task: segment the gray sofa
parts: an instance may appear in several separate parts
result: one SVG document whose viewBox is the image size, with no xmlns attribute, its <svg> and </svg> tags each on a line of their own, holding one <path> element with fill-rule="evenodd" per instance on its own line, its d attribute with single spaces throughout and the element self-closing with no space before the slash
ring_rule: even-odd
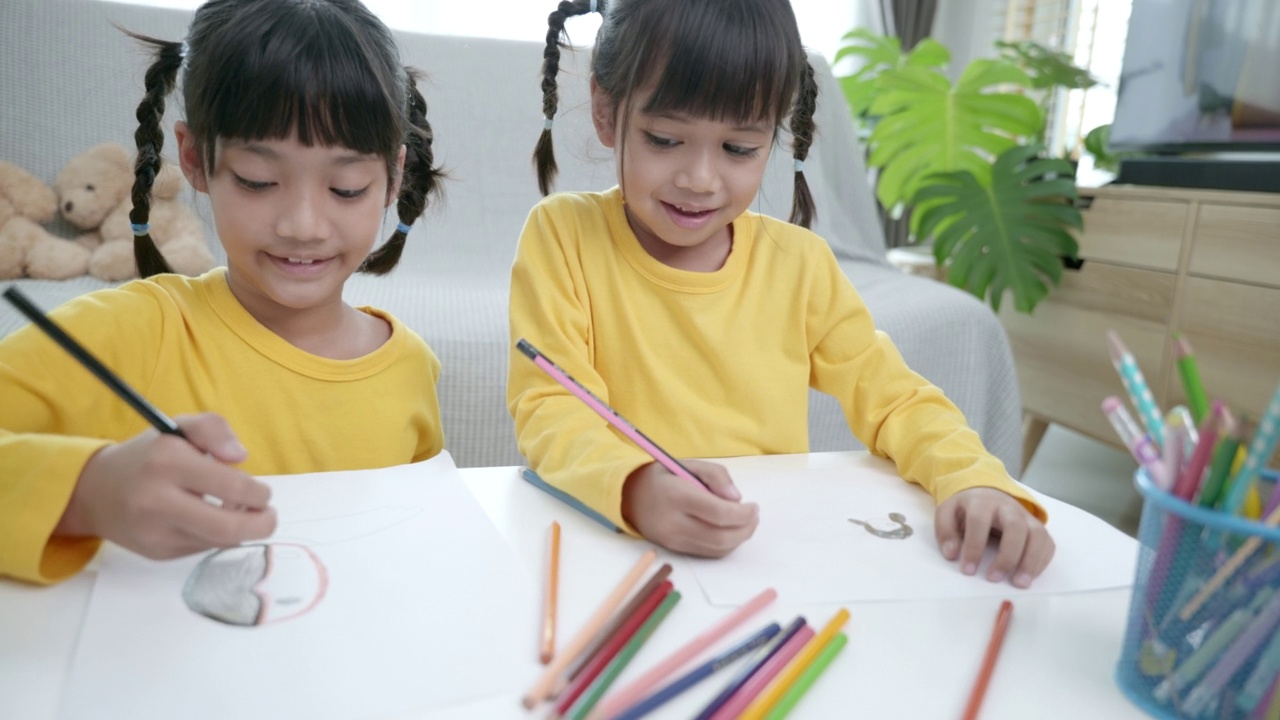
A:
<svg viewBox="0 0 1280 720">
<path fill-rule="evenodd" d="M 357 276 L 346 287 L 349 302 L 387 308 L 426 338 L 443 363 L 440 391 L 447 447 L 461 467 L 520 463 L 505 399 L 509 268 L 523 220 L 539 198 L 529 157 L 542 125 L 539 79 L 540 43 L 397 33 L 405 61 L 428 72 L 423 88 L 436 136 L 436 156 L 451 174 L 445 202 L 414 226 L 401 266 L 385 278 Z M 987 444 L 1016 477 L 1020 467 L 1020 405 L 1013 363 L 1004 330 L 984 304 L 949 286 L 898 271 L 887 262 L 859 144 L 837 84 L 825 62 L 815 57 L 821 85 L 817 117 L 818 135 L 805 171 L 819 209 L 815 230 L 828 240 L 881 327 L 893 338 L 910 365 L 943 389 L 961 408 Z M 5 0 L 0 6 L 0 159 L 16 163 L 49 183 L 68 158 L 102 141 L 132 142 L 134 109 L 141 95 L 145 56 L 110 23 L 166 38 L 181 38 L 190 12 L 86 0 Z M 566 55 L 561 77 L 562 113 L 555 127 L 561 171 L 557 189 L 603 189 L 615 183 L 612 157 L 594 140 L 585 106 L 589 49 Z M 814 393 L 810 412 L 811 442 L 814 451 L 860 448 L 833 399 Z M 786 218 L 791 202 L 790 155 L 776 151 L 757 204 L 761 211 Z M 45 308 L 106 284 L 88 277 L 65 281 L 15 281 Z M 0 308 L 0 337 L 20 325 L 20 317 L 6 304 Z M 208 210 L 193 193 L 191 198 L 206 221 L 215 255 L 219 255 Z M 175 97 L 167 118 L 170 125 L 182 113 Z"/>
</svg>

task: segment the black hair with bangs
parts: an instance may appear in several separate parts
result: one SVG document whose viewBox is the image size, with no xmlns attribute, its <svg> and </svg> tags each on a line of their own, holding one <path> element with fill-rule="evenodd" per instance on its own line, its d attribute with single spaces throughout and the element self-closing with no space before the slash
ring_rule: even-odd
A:
<svg viewBox="0 0 1280 720">
<path fill-rule="evenodd" d="M 594 6 L 604 17 L 591 58 L 592 76 L 624 120 L 639 91 L 651 90 L 641 110 L 649 114 L 680 114 L 722 122 L 767 122 L 779 128 L 790 115 L 793 153 L 797 161 L 805 160 L 814 134 L 813 113 L 818 89 L 801 40 L 789 0 L 608 0 L 598 0 Z M 556 81 L 566 18 L 592 11 L 590 0 L 563 0 L 549 17 L 543 68 L 544 117 L 553 120 L 558 102 Z M 550 127 L 545 128 L 534 154 L 540 190 L 547 195 L 556 172 Z M 792 222 L 808 227 L 814 215 L 813 202 L 801 169 L 796 171 Z"/>
<path fill-rule="evenodd" d="M 303 145 L 339 146 L 386 159 L 389 182 L 393 180 L 400 146 L 408 148 L 397 209 L 401 225 L 410 225 L 424 212 L 428 197 L 438 193 L 441 173 L 433 164 L 432 131 L 426 119 L 426 103 L 416 86 L 417 72 L 400 64 L 398 48 L 388 28 L 357 0 L 210 0 L 196 11 L 185 42 L 173 42 L 129 33 L 153 49 L 156 57 L 146 74 L 146 95 L 138 108 L 137 153 L 131 222 L 136 225 L 135 254 L 142 276 L 170 271 L 147 231 L 151 186 L 160 166 L 165 98 L 173 89 L 181 69 L 186 119 L 206 169 L 212 169 L 217 139 L 280 140 L 295 134 Z M 407 235 L 398 229 L 382 247 L 369 255 L 360 270 L 385 275 L 397 264 Z"/>
</svg>

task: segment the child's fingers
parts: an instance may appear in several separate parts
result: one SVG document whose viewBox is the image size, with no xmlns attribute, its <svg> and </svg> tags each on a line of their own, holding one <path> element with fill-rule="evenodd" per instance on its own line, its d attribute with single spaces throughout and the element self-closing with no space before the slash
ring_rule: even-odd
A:
<svg viewBox="0 0 1280 720">
<path fill-rule="evenodd" d="M 718 558 L 726 555 L 751 537 L 759 523 L 753 521 L 745 525 L 733 527 L 724 527 L 712 526 L 691 515 L 685 515 L 674 530 L 673 537 L 679 539 L 670 548 L 676 551 L 696 556 Z"/>
<path fill-rule="evenodd" d="M 976 511 L 970 509 L 965 512 L 963 536 L 959 558 L 962 573 L 968 575 L 975 575 L 990 537 L 992 517 L 990 512 Z"/>
<path fill-rule="evenodd" d="M 247 452 L 238 440 L 230 427 L 222 417 L 212 413 L 178 417 L 174 420 L 181 428 L 191 444 L 224 463 L 241 463 L 247 458 Z"/>
<path fill-rule="evenodd" d="M 737 501 L 741 500 L 741 494 L 733 483 L 726 468 L 721 465 L 704 461 L 688 460 L 683 463 L 715 494 L 722 498 L 732 501 Z"/>
<path fill-rule="evenodd" d="M 958 515 L 958 504 L 949 500 L 940 506 L 935 516 L 935 537 L 943 556 L 949 561 L 954 561 L 958 557 L 962 539 L 962 531 Z"/>
<path fill-rule="evenodd" d="M 214 506 L 197 498 L 174 505 L 172 516 L 174 524 L 205 547 L 228 547 L 238 545 L 244 542 L 268 537 L 275 531 L 277 518 L 274 508 L 258 511 L 231 510 Z"/>
<path fill-rule="evenodd" d="M 201 458 L 197 458 L 198 465 L 182 475 L 177 481 L 182 488 L 201 496 L 209 496 L 220 500 L 223 507 L 259 511 L 269 508 L 271 491 L 269 486 L 238 470 Z"/>
<path fill-rule="evenodd" d="M 1018 587 L 1023 588 L 1029 587 L 1034 579 L 1042 573 L 1052 559 L 1056 551 L 1056 544 L 1043 525 L 1037 521 L 1032 525 L 1028 538 L 1027 547 L 1023 554 L 1022 560 L 1013 578 L 1013 584 Z"/>
<path fill-rule="evenodd" d="M 993 582 L 1000 582 L 1012 575 L 1023 557 L 1027 544 L 1029 532 L 1026 522 L 1014 514 L 1022 509 L 1003 506 L 997 509 L 996 513 L 1001 533 L 996 555 L 988 569 L 987 578 Z"/>
</svg>

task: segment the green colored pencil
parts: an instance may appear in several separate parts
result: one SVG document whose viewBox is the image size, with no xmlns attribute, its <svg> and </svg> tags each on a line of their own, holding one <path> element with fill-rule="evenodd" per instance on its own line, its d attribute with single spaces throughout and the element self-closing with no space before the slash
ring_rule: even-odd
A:
<svg viewBox="0 0 1280 720">
<path fill-rule="evenodd" d="M 609 663 L 584 694 L 566 714 L 574 720 L 581 720 L 586 717 L 625 668 L 681 597 L 680 592 L 672 590 L 627 643 Z"/>
<path fill-rule="evenodd" d="M 1205 481 L 1200 491 L 1198 505 L 1202 507 L 1216 507 L 1225 496 L 1226 482 L 1233 462 L 1241 444 L 1241 439 L 1237 425 L 1228 410 L 1223 417 L 1223 431 L 1218 445 L 1214 452 L 1208 473 L 1205 477 Z"/>
<path fill-rule="evenodd" d="M 1197 364 L 1189 341 L 1179 333 L 1173 333 L 1174 351 L 1179 371 L 1187 397 L 1187 401 L 1194 420 L 1197 424 L 1201 423 L 1209 411 L 1209 403 L 1202 382 Z"/>
<path fill-rule="evenodd" d="M 846 633 L 840 633 L 821 651 L 810 666 L 798 677 L 796 681 L 781 697 L 776 705 L 766 716 L 765 720 L 780 720 L 786 717 L 835 657 L 843 648 L 847 641 Z"/>
</svg>

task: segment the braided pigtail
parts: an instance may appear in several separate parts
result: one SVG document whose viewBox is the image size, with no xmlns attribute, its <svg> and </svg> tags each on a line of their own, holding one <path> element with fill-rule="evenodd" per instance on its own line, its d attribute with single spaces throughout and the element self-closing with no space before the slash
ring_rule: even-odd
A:
<svg viewBox="0 0 1280 720">
<path fill-rule="evenodd" d="M 816 208 L 807 182 L 803 172 L 803 166 L 812 143 L 815 130 L 814 119 L 818 89 L 814 69 L 807 60 L 803 65 L 795 104 L 790 121 L 795 169 L 793 205 L 790 222 L 808 228 L 816 216 Z"/>
<path fill-rule="evenodd" d="M 387 274 L 398 264 L 411 226 L 424 212 L 431 196 L 438 196 L 441 192 L 441 181 L 444 175 L 440 168 L 433 165 L 433 131 L 426 117 L 427 102 L 416 86 L 421 74 L 413 68 L 406 67 L 409 102 L 408 117 L 410 125 L 405 139 L 406 155 L 400 192 L 397 202 L 398 225 L 395 231 L 383 246 L 368 256 L 360 268 L 361 272 L 379 275 Z"/>
<path fill-rule="evenodd" d="M 134 168 L 135 177 L 131 192 L 132 208 L 129 215 L 134 235 L 134 253 L 139 275 L 145 277 L 172 271 L 150 235 L 149 219 L 152 187 L 161 167 L 161 155 L 164 143 L 164 130 L 162 125 L 166 98 L 173 89 L 184 58 L 184 47 L 182 43 L 166 41 L 126 31 L 133 38 L 154 47 L 156 58 L 145 74 L 145 94 L 136 111 L 139 126 L 134 134 L 137 152 Z"/>
<path fill-rule="evenodd" d="M 543 92 L 543 114 L 545 119 L 544 128 L 536 145 L 533 157 L 540 191 L 545 196 L 549 194 L 558 169 L 554 155 L 552 136 L 552 126 L 558 103 L 558 90 L 557 77 L 559 70 L 561 49 L 568 47 L 564 24 L 568 17 L 590 13 L 600 9 L 598 0 L 562 0 L 548 18 L 548 29 L 543 57 L 541 88 Z"/>
</svg>

